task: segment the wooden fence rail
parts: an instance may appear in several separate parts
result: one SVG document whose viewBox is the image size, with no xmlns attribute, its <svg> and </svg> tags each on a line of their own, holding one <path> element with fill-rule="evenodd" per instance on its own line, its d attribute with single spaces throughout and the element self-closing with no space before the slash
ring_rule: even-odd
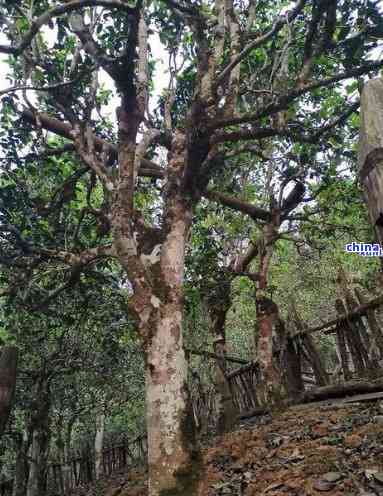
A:
<svg viewBox="0 0 383 496">
<path fill-rule="evenodd" d="M 257 408 L 259 405 L 257 400 L 256 391 L 257 390 L 256 386 L 259 379 L 259 368 L 257 362 L 251 362 L 226 375 L 226 377 L 229 383 L 230 389 L 232 396 L 233 402 L 239 412 L 241 412 Z"/>
</svg>

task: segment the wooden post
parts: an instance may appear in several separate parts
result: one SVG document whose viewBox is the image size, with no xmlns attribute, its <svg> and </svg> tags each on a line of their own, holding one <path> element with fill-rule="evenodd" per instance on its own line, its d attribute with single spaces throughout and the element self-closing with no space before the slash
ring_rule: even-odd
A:
<svg viewBox="0 0 383 496">
<path fill-rule="evenodd" d="M 354 368 L 359 376 L 363 375 L 365 370 L 365 365 L 361 351 L 361 348 L 356 340 L 354 330 L 350 325 L 350 321 L 346 321 L 342 326 L 344 333 L 351 355 L 354 367 Z M 341 299 L 337 299 L 335 302 L 335 307 L 337 312 L 339 316 L 344 316 L 347 312 L 346 307 Z"/>
<path fill-rule="evenodd" d="M 337 325 L 336 332 L 337 342 L 337 346 L 339 351 L 343 373 L 344 380 L 348 381 L 351 377 L 351 372 L 349 367 L 348 352 L 347 353 L 345 334 L 344 327 L 341 325 Z"/>
<path fill-rule="evenodd" d="M 358 159 L 360 179 L 364 189 L 367 204 L 371 221 L 376 231 L 379 242 L 383 247 L 383 78 L 377 78 L 369 81 L 365 84 L 361 96 L 361 101 L 359 153 Z"/>
<path fill-rule="evenodd" d="M 301 336 L 302 344 L 306 351 L 310 360 L 311 365 L 314 373 L 316 384 L 319 386 L 324 386 L 329 384 L 329 378 L 324 365 L 322 359 L 318 350 L 311 335 L 306 334 Z"/>
<path fill-rule="evenodd" d="M 375 345 L 379 352 L 380 359 L 383 359 L 383 334 L 375 314 L 375 309 L 371 308 L 366 310 L 366 316 L 368 324 L 372 337 L 373 345 Z M 359 301 L 362 305 L 368 302 L 367 298 L 363 294 L 363 293 L 356 288 L 355 291 L 357 297 Z"/>
<path fill-rule="evenodd" d="M 362 319 L 362 316 L 361 316 L 353 321 L 355 325 L 359 332 L 360 337 L 366 351 L 367 356 L 367 360 L 369 359 L 368 352 L 370 345 L 370 336 Z M 347 288 L 345 292 L 345 299 L 348 311 L 352 311 L 359 307 L 358 302 L 353 295 L 351 291 Z"/>
<path fill-rule="evenodd" d="M 362 373 L 362 369 L 373 369 L 368 352 L 370 345 L 370 338 L 362 320 L 362 314 L 351 319 L 348 319 L 346 325 L 348 329 L 350 329 L 349 337 L 353 342 L 353 353 L 358 355 L 357 360 L 361 361 L 358 366 L 360 375 Z M 337 281 L 341 294 L 343 294 L 345 302 L 341 303 L 337 302 L 340 311 L 346 313 L 351 312 L 358 308 L 358 303 L 354 296 L 350 286 L 350 281 L 348 276 L 344 269 L 340 266 L 338 273 Z"/>
<path fill-rule="evenodd" d="M 301 349 L 305 351 L 309 360 L 309 362 L 313 370 L 315 376 L 316 382 L 318 386 L 323 386 L 329 384 L 329 378 L 324 364 L 321 356 L 316 346 L 312 337 L 308 334 L 301 334 L 300 338 L 301 342 Z M 298 313 L 296 308 L 295 301 L 292 301 L 291 306 L 291 316 L 295 326 L 298 332 L 305 330 L 305 325 Z"/>
</svg>

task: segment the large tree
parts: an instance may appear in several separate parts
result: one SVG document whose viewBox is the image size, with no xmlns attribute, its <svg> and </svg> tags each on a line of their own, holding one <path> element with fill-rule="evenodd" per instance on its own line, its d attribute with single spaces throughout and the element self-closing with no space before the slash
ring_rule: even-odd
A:
<svg viewBox="0 0 383 496">
<path fill-rule="evenodd" d="M 383 62 L 368 60 L 367 54 L 376 46 L 383 30 L 377 2 L 360 0 L 299 0 L 292 8 L 289 1 L 264 2 L 223 0 L 210 1 L 144 0 L 71 0 L 62 2 L 17 0 L 1 5 L 1 31 L 8 41 L 0 46 L 0 52 L 8 54 L 12 83 L 3 102 L 3 124 L 9 135 L 2 137 L 5 158 L 3 178 L 14 176 L 15 168 L 36 167 L 32 181 L 45 181 L 39 164 L 52 166 L 64 155 L 68 164 L 62 189 L 46 187 L 43 197 L 29 199 L 23 218 L 9 211 L 3 202 L 1 231 L 6 246 L 1 262 L 25 267 L 25 278 L 8 291 L 19 291 L 41 264 L 58 262 L 69 269 L 61 291 L 78 279 L 82 272 L 106 256 L 118 260 L 131 285 L 130 310 L 135 317 L 146 359 L 146 396 L 149 451 L 149 495 L 195 493 L 199 463 L 188 412 L 185 359 L 182 344 L 184 254 L 197 202 L 222 172 L 229 173 L 225 153 L 228 147 L 237 147 L 237 154 L 260 154 L 265 139 L 285 143 L 286 148 L 298 143 L 318 143 L 336 126 L 343 123 L 359 106 L 349 95 L 342 84 L 378 70 Z M 67 229 L 66 218 L 57 218 L 63 234 L 44 243 L 29 232 L 69 201 L 82 213 L 76 230 Z M 158 43 L 157 30 L 169 62 L 169 86 L 153 111 L 156 88 L 154 48 Z M 81 229 L 88 229 L 91 221 L 100 225 L 96 236 L 87 236 L 87 243 L 79 242 Z M 103 111 L 103 104 L 117 101 L 116 122 L 111 122 Z M 99 82 L 106 73 L 113 82 L 113 97 Z M 25 216 L 34 212 L 33 222 L 25 226 Z M 26 193 L 29 186 L 19 182 L 15 186 Z M 75 190 L 86 181 L 88 193 Z M 252 215 L 262 218 L 266 213 L 255 209 Z"/>
</svg>

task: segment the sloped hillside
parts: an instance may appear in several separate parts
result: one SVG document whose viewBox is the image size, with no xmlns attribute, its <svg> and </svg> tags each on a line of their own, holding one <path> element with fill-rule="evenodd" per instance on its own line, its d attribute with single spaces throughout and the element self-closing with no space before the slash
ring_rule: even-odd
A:
<svg viewBox="0 0 383 496">
<path fill-rule="evenodd" d="M 251 419 L 239 425 L 234 432 L 213 440 L 204 450 L 205 472 L 200 490 L 200 496 L 280 496 L 317 496 L 325 494 L 332 496 L 364 496 L 383 495 L 383 402 L 347 404 L 318 404 L 292 408 L 285 412 Z M 146 475 L 138 470 L 128 474 L 118 474 L 111 480 L 101 481 L 97 487 L 83 488 L 76 495 L 135 496 L 147 496 Z"/>
</svg>

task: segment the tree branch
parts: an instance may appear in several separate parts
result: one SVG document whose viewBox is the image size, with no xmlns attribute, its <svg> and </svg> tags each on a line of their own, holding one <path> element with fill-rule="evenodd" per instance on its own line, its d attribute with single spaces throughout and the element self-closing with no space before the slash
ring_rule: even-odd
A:
<svg viewBox="0 0 383 496">
<path fill-rule="evenodd" d="M 350 106 L 350 108 L 333 121 L 309 134 L 304 132 L 300 132 L 291 128 L 292 126 L 280 129 L 268 127 L 262 127 L 242 128 L 236 131 L 230 132 L 216 132 L 211 139 L 212 144 L 260 139 L 277 136 L 289 138 L 293 141 L 301 143 L 305 143 L 316 144 L 320 138 L 324 136 L 327 132 L 331 130 L 336 126 L 345 122 L 349 116 L 359 108 L 360 103 L 359 101 Z"/>
<path fill-rule="evenodd" d="M 60 5 L 49 10 L 33 21 L 28 32 L 24 36 L 20 43 L 15 46 L 0 45 L 0 52 L 8 54 L 17 55 L 21 54 L 30 44 L 41 28 L 44 25 L 54 18 L 86 7 L 91 7 L 100 6 L 112 9 L 120 9 L 133 14 L 135 10 L 122 0 L 72 0 L 67 3 Z"/>
<path fill-rule="evenodd" d="M 167 4 L 170 8 L 177 10 L 182 13 L 191 16 L 196 16 L 200 17 L 202 14 L 198 9 L 196 6 L 186 6 L 182 4 L 181 5 L 178 1 L 172 0 L 163 0 L 163 2 Z"/>
<path fill-rule="evenodd" d="M 245 47 L 226 67 L 219 75 L 215 81 L 215 85 L 218 86 L 243 59 L 254 49 L 264 44 L 281 30 L 285 24 L 294 20 L 303 9 L 306 2 L 306 0 L 300 0 L 296 6 L 288 14 L 281 16 L 281 15 L 277 17 L 271 30 L 254 40 Z"/>
<path fill-rule="evenodd" d="M 270 212 L 254 206 L 248 203 L 233 197 L 228 196 L 218 192 L 212 191 L 207 191 L 202 195 L 211 200 L 215 201 L 234 210 L 239 211 L 248 215 L 254 220 L 260 220 L 269 221 L 271 220 L 271 216 Z"/>
<path fill-rule="evenodd" d="M 65 87 L 73 84 L 78 81 L 77 80 L 78 78 L 65 82 L 58 83 L 50 85 L 44 87 L 40 87 L 25 85 L 9 87 L 4 90 L 0 91 L 0 96 L 3 96 L 4 94 L 11 93 L 19 91 L 31 90 L 41 92 L 47 92 Z"/>
<path fill-rule="evenodd" d="M 72 141 L 76 140 L 74 130 L 71 125 L 52 117 L 45 113 L 38 113 L 36 116 L 30 109 L 24 109 L 21 113 L 21 117 L 31 124 L 37 127 L 41 126 L 48 131 Z M 160 178 L 164 178 L 164 170 L 155 163 L 147 159 L 142 159 L 139 171 L 139 175 L 150 177 Z M 102 139 L 96 136 L 94 136 L 94 142 L 96 151 L 102 151 L 103 148 L 108 147 L 112 159 L 117 159 L 118 153 L 117 146 Z"/>
<path fill-rule="evenodd" d="M 33 247 L 33 252 L 47 257 L 51 259 L 55 259 L 73 267 L 82 267 L 90 264 L 102 258 L 116 257 L 116 254 L 113 245 L 110 244 L 106 245 L 102 245 L 85 250 L 79 253 L 75 253 L 61 250 L 54 250 L 37 247 Z"/>
<path fill-rule="evenodd" d="M 229 119 L 223 119 L 219 121 L 215 121 L 212 125 L 213 130 L 229 126 L 253 122 L 286 109 L 291 102 L 297 98 L 313 90 L 330 86 L 333 84 L 349 78 L 360 76 L 371 71 L 377 70 L 383 66 L 383 60 L 374 62 L 352 69 L 325 79 L 308 84 L 294 90 L 287 94 L 280 96 L 277 102 L 270 103 L 253 114 L 247 114 Z"/>
</svg>

